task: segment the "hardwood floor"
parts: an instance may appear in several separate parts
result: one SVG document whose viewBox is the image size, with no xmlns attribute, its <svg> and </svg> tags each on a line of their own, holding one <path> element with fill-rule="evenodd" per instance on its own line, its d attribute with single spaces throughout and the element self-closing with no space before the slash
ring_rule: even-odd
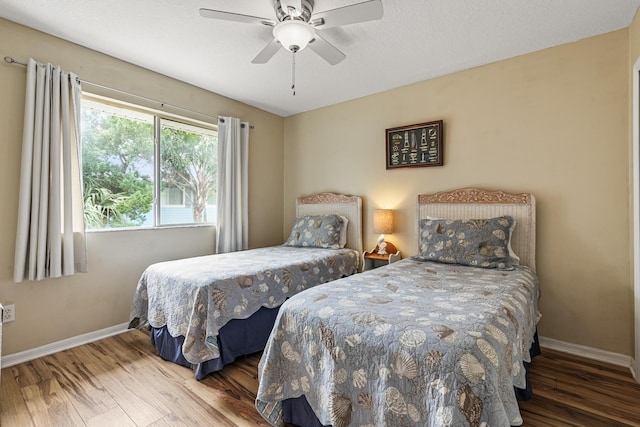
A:
<svg viewBox="0 0 640 427">
<path fill-rule="evenodd" d="M 521 413 L 526 425 L 537 426 L 640 426 L 640 386 L 633 378 L 629 369 L 542 348 L 542 354 L 533 360 L 530 375 L 534 396 L 532 400 L 520 403 Z"/>
<path fill-rule="evenodd" d="M 5 427 L 54 426 L 268 426 L 253 407 L 257 386 L 257 367 L 259 355 L 247 357 L 200 381 L 195 380 L 190 370 L 162 360 L 156 354 L 146 334 L 140 331 L 132 331 L 2 370 L 0 393 L 1 425 Z M 543 349 L 543 354 L 534 360 L 531 371 L 534 394 L 532 401 L 520 403 L 525 426 L 640 426 L 640 387 L 626 369 Z"/>
</svg>

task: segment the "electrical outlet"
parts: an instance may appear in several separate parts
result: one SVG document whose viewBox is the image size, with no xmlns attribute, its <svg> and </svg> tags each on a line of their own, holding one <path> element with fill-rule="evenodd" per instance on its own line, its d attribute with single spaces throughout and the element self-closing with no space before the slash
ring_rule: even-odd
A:
<svg viewBox="0 0 640 427">
<path fill-rule="evenodd" d="M 7 305 L 3 306 L 2 315 L 2 323 L 12 322 L 15 321 L 15 306 L 16 305 L 12 304 L 11 305 Z"/>
</svg>

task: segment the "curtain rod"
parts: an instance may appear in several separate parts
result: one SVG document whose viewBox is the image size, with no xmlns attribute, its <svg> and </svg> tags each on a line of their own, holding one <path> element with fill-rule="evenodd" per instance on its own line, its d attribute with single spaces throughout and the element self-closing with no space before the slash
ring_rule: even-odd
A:
<svg viewBox="0 0 640 427">
<path fill-rule="evenodd" d="M 81 82 L 89 85 L 116 92 L 129 96 L 131 96 L 148 101 L 159 104 L 163 108 L 168 107 L 203 116 L 218 120 L 224 123 L 224 119 L 220 116 L 214 116 L 167 103 L 135 94 L 124 91 L 99 84 L 84 80 L 81 80 Z M 23 66 L 27 67 L 27 64 L 22 62 L 17 61 L 13 58 L 9 56 L 5 56 L 4 61 L 10 64 L 14 64 Z M 249 128 L 254 129 L 254 125 L 250 125 Z M 244 128 L 244 123 L 240 126 Z"/>
</svg>

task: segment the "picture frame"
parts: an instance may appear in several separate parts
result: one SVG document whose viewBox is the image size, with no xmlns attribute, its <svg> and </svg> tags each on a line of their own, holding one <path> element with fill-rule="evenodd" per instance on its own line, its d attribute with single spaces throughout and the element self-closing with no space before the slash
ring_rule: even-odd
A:
<svg viewBox="0 0 640 427">
<path fill-rule="evenodd" d="M 386 170 L 392 169 L 411 167 L 419 167 L 440 166 L 444 166 L 443 149 L 443 120 L 437 120 L 428 122 L 386 129 L 385 133 L 386 149 Z"/>
</svg>

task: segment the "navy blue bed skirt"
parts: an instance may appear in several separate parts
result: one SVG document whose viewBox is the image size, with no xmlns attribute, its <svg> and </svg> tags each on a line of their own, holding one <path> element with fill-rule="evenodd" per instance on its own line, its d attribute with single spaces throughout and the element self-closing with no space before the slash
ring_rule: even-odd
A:
<svg viewBox="0 0 640 427">
<path fill-rule="evenodd" d="M 283 401 L 283 417 L 285 422 L 293 425 L 307 427 L 330 427 L 322 424 L 318 419 L 308 403 L 304 395 L 297 398 L 289 399 Z M 528 376 L 530 363 L 525 362 L 526 376 L 527 380 L 525 389 L 515 388 L 516 396 L 519 401 L 527 400 L 531 399 L 533 395 L 531 385 Z M 541 353 L 537 332 L 534 336 L 534 341 L 530 349 L 530 355 L 532 359 Z"/>
<path fill-rule="evenodd" d="M 166 326 L 159 328 L 151 328 L 151 340 L 159 355 L 164 359 L 193 369 L 196 379 L 201 380 L 209 374 L 222 369 L 224 365 L 231 363 L 239 357 L 262 351 L 265 347 L 278 313 L 279 307 L 273 308 L 262 308 L 247 319 L 235 319 L 230 321 L 219 330 L 218 343 L 221 357 L 196 364 L 192 364 L 183 357 L 182 348 L 184 336 L 172 337 L 168 332 Z"/>
</svg>

